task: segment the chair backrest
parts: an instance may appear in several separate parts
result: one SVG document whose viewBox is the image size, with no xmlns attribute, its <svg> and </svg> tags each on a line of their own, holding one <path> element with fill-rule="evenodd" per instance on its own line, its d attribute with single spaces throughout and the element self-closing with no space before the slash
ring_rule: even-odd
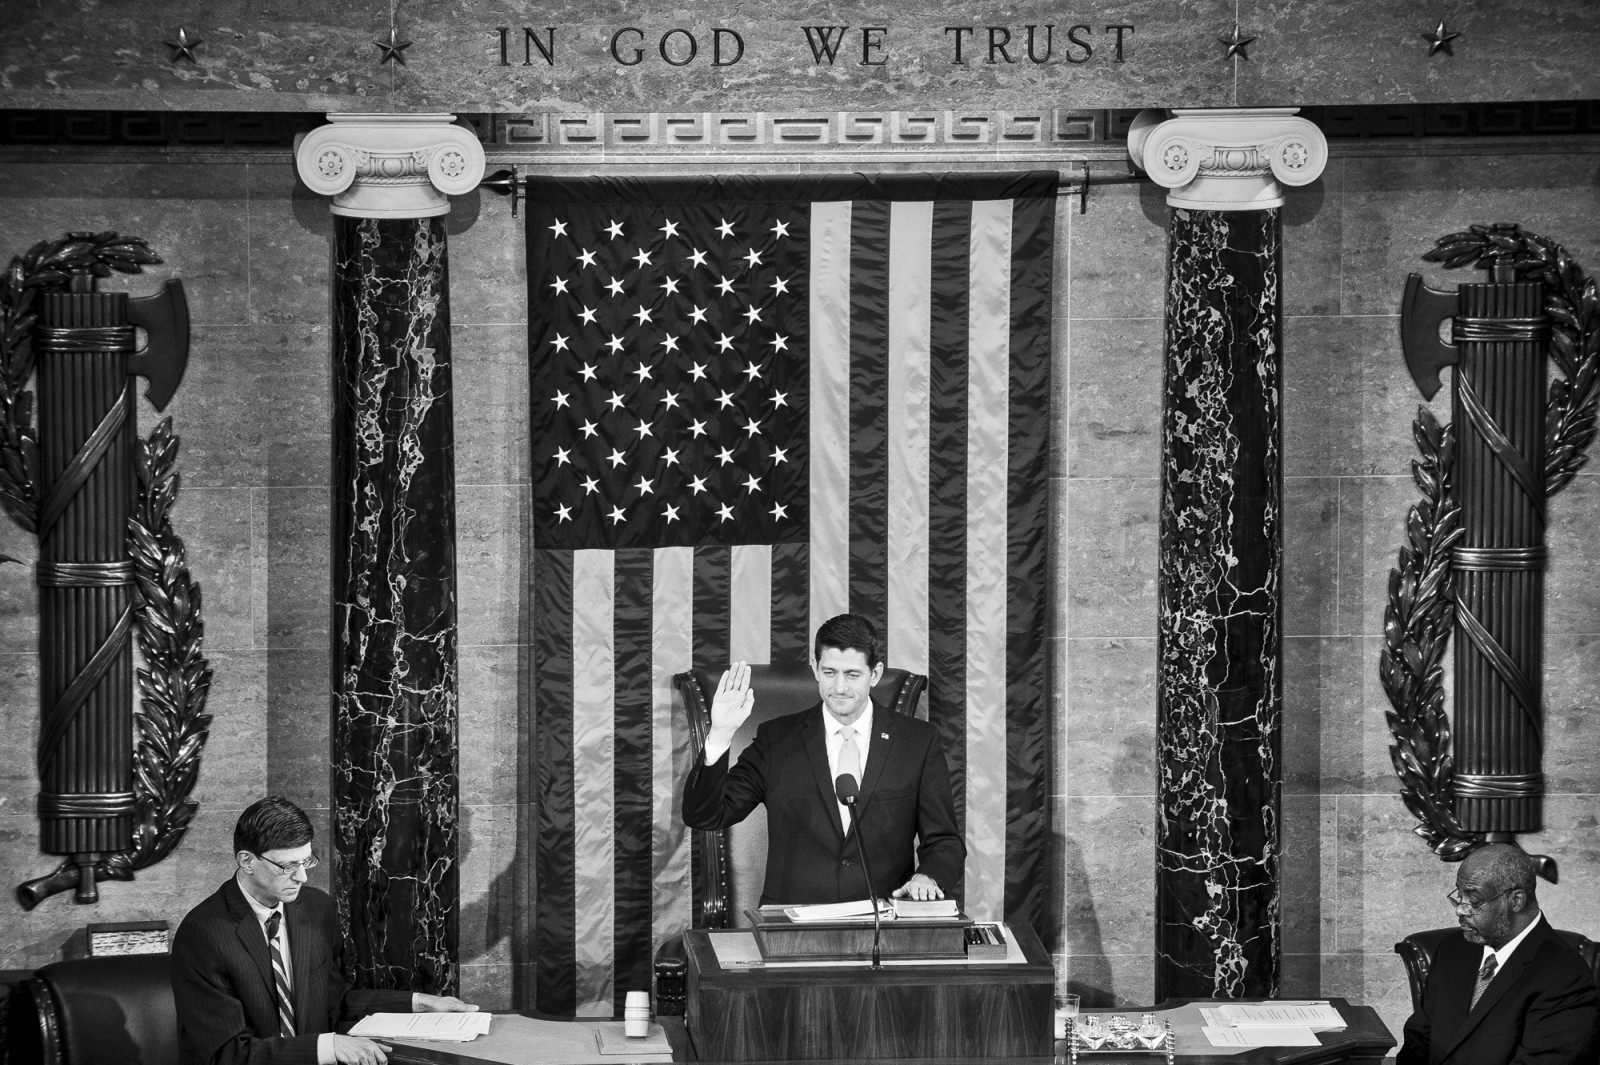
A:
<svg viewBox="0 0 1600 1065">
<path fill-rule="evenodd" d="M 179 1059 L 176 1011 L 170 981 L 170 954 L 157 954 L 85 958 L 49 963 L 36 972 L 29 984 L 36 1016 L 45 1065 L 166 1065 Z"/>
<path fill-rule="evenodd" d="M 1394 945 L 1394 950 L 1402 959 L 1406 967 L 1414 1012 L 1421 1010 L 1423 992 L 1426 985 L 1432 961 L 1440 944 L 1458 928 L 1451 927 L 1429 930 L 1410 934 Z M 1557 934 L 1563 937 L 1577 950 L 1589 969 L 1598 987 L 1600 987 L 1600 946 L 1579 932 L 1557 930 Z"/>
<path fill-rule="evenodd" d="M 699 929 L 748 925 L 745 911 L 757 906 L 764 882 L 767 845 L 766 809 L 761 806 L 742 822 L 725 830 L 693 833 L 693 925 Z M 751 685 L 756 695 L 751 715 L 734 736 L 729 756 L 734 760 L 753 739 L 758 725 L 772 718 L 806 709 L 820 701 L 816 678 L 808 663 L 751 666 Z M 696 670 L 674 676 L 675 684 L 684 701 L 694 742 L 690 757 L 698 757 L 705 743 L 710 724 L 710 708 L 722 671 Z M 928 678 L 923 675 L 887 667 L 873 694 L 895 712 L 926 718 L 921 699 Z"/>
</svg>

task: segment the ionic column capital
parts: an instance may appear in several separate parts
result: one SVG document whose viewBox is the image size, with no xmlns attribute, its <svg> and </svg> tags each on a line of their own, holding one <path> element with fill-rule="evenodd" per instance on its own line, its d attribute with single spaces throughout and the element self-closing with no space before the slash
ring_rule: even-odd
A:
<svg viewBox="0 0 1600 1065">
<path fill-rule="evenodd" d="M 462 194 L 476 188 L 485 171 L 485 157 L 481 144 L 471 131 L 453 124 L 454 115 L 443 113 L 409 114 L 329 114 L 329 124 L 297 138 L 295 156 L 298 175 L 313 192 L 332 197 L 329 210 L 336 215 L 381 218 L 414 218 L 444 215 L 450 211 L 448 196 Z"/>
<path fill-rule="evenodd" d="M 1136 117 L 1129 130 L 1128 141 L 1132 162 L 1169 191 L 1167 201 L 1172 207 L 1217 211 L 1262 210 L 1281 207 L 1285 199 L 1281 185 L 1304 186 L 1320 176 L 1327 162 L 1327 139 L 1311 121 L 1293 116 L 1298 108 L 1243 108 L 1239 109 L 1177 109 L 1170 113 L 1147 110 Z"/>
</svg>

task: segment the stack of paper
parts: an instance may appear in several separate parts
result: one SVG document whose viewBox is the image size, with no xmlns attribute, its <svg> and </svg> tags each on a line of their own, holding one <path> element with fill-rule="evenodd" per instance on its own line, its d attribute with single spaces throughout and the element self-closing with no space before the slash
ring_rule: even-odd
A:
<svg viewBox="0 0 1600 1065">
<path fill-rule="evenodd" d="M 371 1039 L 407 1039 L 449 1042 L 467 1042 L 489 1033 L 492 1014 L 483 1012 L 457 1012 L 453 1013 L 377 1013 L 369 1015 L 352 1027 L 350 1034 Z"/>
<path fill-rule="evenodd" d="M 784 908 L 783 912 L 790 920 L 798 922 L 821 922 L 871 918 L 873 909 L 872 899 L 862 899 L 829 904 L 796 905 Z M 879 909 L 882 919 L 894 919 L 894 910 L 887 900 L 881 900 Z"/>
<path fill-rule="evenodd" d="M 1200 1010 L 1205 1022 L 1203 1031 L 1212 1046 L 1318 1046 L 1316 1032 L 1340 1029 L 1346 1026 L 1340 1014 L 1326 1001 L 1279 1001 L 1254 1004 L 1227 1005 Z"/>
</svg>

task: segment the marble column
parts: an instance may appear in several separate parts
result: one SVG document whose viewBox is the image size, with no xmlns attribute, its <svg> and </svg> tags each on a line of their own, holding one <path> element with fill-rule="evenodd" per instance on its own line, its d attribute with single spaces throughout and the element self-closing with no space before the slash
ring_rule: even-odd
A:
<svg viewBox="0 0 1600 1065">
<path fill-rule="evenodd" d="M 332 715 L 333 883 L 352 981 L 361 987 L 453 993 L 458 989 L 458 712 L 453 421 L 445 216 L 451 207 L 446 194 L 472 191 L 483 174 L 484 154 L 475 136 L 443 114 L 420 115 L 329 115 L 330 123 L 301 138 L 295 149 L 299 175 L 313 191 L 330 196 L 335 229 L 333 274 Z"/>
<path fill-rule="evenodd" d="M 1273 996 L 1279 989 L 1279 921 L 1282 520 L 1280 226 L 1281 184 L 1303 185 L 1317 178 L 1326 162 L 1326 142 L 1318 130 L 1289 109 L 1144 112 L 1129 131 L 1132 160 L 1169 192 L 1169 257 L 1166 307 L 1158 605 L 1158 792 L 1155 998 Z"/>
</svg>

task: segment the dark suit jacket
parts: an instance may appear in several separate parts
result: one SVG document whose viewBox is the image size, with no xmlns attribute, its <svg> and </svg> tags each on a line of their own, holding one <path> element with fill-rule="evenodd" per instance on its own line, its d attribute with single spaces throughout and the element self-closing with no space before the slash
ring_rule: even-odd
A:
<svg viewBox="0 0 1600 1065">
<path fill-rule="evenodd" d="M 1592 974 L 1572 946 L 1560 938 L 1542 917 L 1497 973 L 1470 1014 L 1467 1010 L 1482 958 L 1482 946 L 1468 942 L 1459 932 L 1443 941 L 1430 968 L 1421 1009 L 1407 1021 L 1397 1065 L 1533 1065 L 1594 1065 L 1600 1052 L 1596 983 Z"/>
<path fill-rule="evenodd" d="M 714 830 L 739 822 L 761 803 L 767 806 L 769 840 L 762 903 L 825 903 L 866 897 L 866 881 L 857 861 L 854 833 L 860 829 L 878 896 L 900 887 L 916 870 L 934 879 L 949 896 L 959 898 L 964 874 L 965 845 L 957 827 L 947 765 L 933 726 L 874 703 L 873 730 L 850 837 L 844 834 L 829 768 L 822 706 L 776 718 L 762 724 L 731 770 L 727 753 L 710 767 L 699 757 L 687 780 L 683 803 L 684 821 L 692 828 Z"/>
<path fill-rule="evenodd" d="M 349 990 L 345 985 L 339 965 L 339 937 L 334 903 L 326 893 L 306 885 L 295 901 L 284 905 L 288 933 L 297 1036 L 280 1038 L 269 951 L 261 925 L 233 877 L 184 917 L 172 945 L 172 979 L 183 1063 L 302 1063 L 316 1065 L 318 1034 L 333 1031 L 340 1021 L 352 1021 L 369 1012 L 411 1012 L 411 992 Z"/>
</svg>

